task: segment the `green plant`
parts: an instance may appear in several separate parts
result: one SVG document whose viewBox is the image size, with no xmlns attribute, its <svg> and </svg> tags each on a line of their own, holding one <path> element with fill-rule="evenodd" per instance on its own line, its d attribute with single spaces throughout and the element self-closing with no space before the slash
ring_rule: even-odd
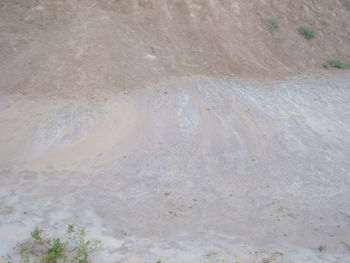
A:
<svg viewBox="0 0 350 263">
<path fill-rule="evenodd" d="M 267 21 L 269 25 L 271 30 L 276 30 L 278 27 L 278 20 L 275 18 L 270 18 L 268 19 L 267 20 Z"/>
<path fill-rule="evenodd" d="M 66 257 L 64 253 L 65 245 L 59 238 L 56 238 L 52 239 L 52 244 L 51 248 L 48 249 L 47 254 L 44 258 L 44 261 L 48 263 L 56 263 L 59 259 L 63 259 Z"/>
<path fill-rule="evenodd" d="M 101 242 L 96 240 L 90 241 L 91 240 L 86 240 L 86 233 L 85 228 L 81 228 L 78 232 L 74 234 L 73 238 L 75 242 L 76 253 L 74 259 L 73 263 L 88 263 L 88 258 L 89 254 L 97 249 L 100 243 Z"/>
<path fill-rule="evenodd" d="M 28 252 L 28 250 L 24 248 L 21 248 L 19 252 L 22 259 L 22 262 L 24 263 L 28 263 L 30 262 L 30 258 Z"/>
<path fill-rule="evenodd" d="M 320 253 L 326 251 L 327 250 L 327 246 L 323 245 L 321 245 L 318 249 Z"/>
<path fill-rule="evenodd" d="M 44 237 L 44 231 L 36 226 L 30 234 L 34 242 L 35 254 L 33 250 L 22 246 L 19 251 L 23 263 L 31 263 L 31 257 L 37 258 L 39 263 L 88 263 L 89 255 L 98 248 L 100 241 L 96 240 L 88 240 L 86 237 L 86 231 L 84 227 L 76 230 L 74 225 L 69 224 L 66 231 L 67 237 L 64 241 L 57 237 L 50 239 Z M 40 255 L 38 255 L 38 251 L 40 251 Z"/>
<path fill-rule="evenodd" d="M 30 234 L 31 234 L 31 236 L 35 241 L 44 246 L 46 246 L 46 242 L 43 238 L 42 236 L 43 232 L 44 231 L 40 229 L 36 226 Z"/>
<path fill-rule="evenodd" d="M 305 38 L 310 39 L 315 37 L 315 32 L 312 28 L 304 26 L 300 26 L 298 29 L 298 32 L 305 37 Z"/>
<path fill-rule="evenodd" d="M 42 246 L 46 249 L 46 253 L 47 254 L 43 255 L 42 261 L 46 263 L 55 263 L 60 259 L 65 259 L 66 256 L 65 256 L 64 252 L 66 244 L 62 242 L 59 238 L 53 238 L 52 240 L 48 239 L 44 239 L 43 234 L 43 230 L 42 230 L 37 227 L 36 226 L 32 232 L 31 231 L 31 236 L 34 240 L 38 244 Z"/>
<path fill-rule="evenodd" d="M 323 66 L 326 70 L 327 69 L 330 67 L 332 67 L 340 69 L 350 69 L 350 63 L 348 64 L 345 63 L 338 59 L 333 59 L 331 60 L 327 63 L 323 64 Z"/>
<path fill-rule="evenodd" d="M 329 63 L 330 66 L 335 68 L 342 69 L 348 69 L 350 68 L 350 64 L 343 63 L 341 60 L 337 59 L 332 59 L 334 60 L 330 60 Z"/>
</svg>

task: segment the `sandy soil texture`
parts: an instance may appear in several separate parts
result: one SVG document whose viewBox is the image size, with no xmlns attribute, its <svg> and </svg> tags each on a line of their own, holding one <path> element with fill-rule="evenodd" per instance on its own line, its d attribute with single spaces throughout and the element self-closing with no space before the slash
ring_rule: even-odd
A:
<svg viewBox="0 0 350 263">
<path fill-rule="evenodd" d="M 52 1 L 28 0 L 19 1 L 4 0 L 0 1 L 0 34 L 1 80 L 0 87 L 2 91 L 20 93 L 36 96 L 93 97 L 100 92 L 109 91 L 130 90 L 142 87 L 166 78 L 192 75 L 219 76 L 235 76 L 255 78 L 278 78 L 295 74 L 322 70 L 322 64 L 331 59 L 350 60 L 350 13 L 344 6 L 348 6 L 349 0 L 338 1 L 320 0 L 316 1 L 296 0 L 281 1 L 273 0 L 238 1 L 226 0 L 97 0 L 72 1 L 68 0 Z M 309 26 L 315 29 L 316 35 L 315 39 L 307 40 L 298 34 L 297 28 L 302 25 Z M 275 31 L 271 31 L 266 20 L 273 17 L 278 20 L 279 28 Z"/>
<path fill-rule="evenodd" d="M 96 0 L 0 0 L 0 263 L 9 261 L 19 262 L 18 245 L 28 242 L 29 232 L 37 225 L 51 233 L 61 233 L 69 222 L 88 228 L 90 237 L 102 240 L 101 249 L 90 259 L 100 263 L 154 263 L 159 259 L 164 263 L 212 263 L 216 262 L 245 263 L 350 263 L 350 70 L 323 69 L 322 64 L 333 58 L 350 62 L 350 0 Z M 308 40 L 298 33 L 297 28 L 302 25 L 313 27 L 317 37 Z M 275 31 L 268 27 L 267 18 L 276 18 L 279 26 Z"/>
<path fill-rule="evenodd" d="M 120 93 L 95 103 L 72 100 L 35 100 L 2 96 L 0 116 L 1 130 L 0 221 L 0 254 L 5 259 L 16 254 L 11 248 L 28 237 L 29 231 L 37 224 L 52 232 L 61 230 L 70 222 L 87 226 L 93 236 L 102 240 L 102 247 L 95 259 L 96 262 L 155 262 L 159 257 L 165 262 L 214 262 L 221 260 L 228 262 L 328 262 L 349 263 L 350 225 L 349 184 L 350 128 L 350 75 L 343 75 L 269 82 L 243 81 L 206 78 L 193 78 L 177 79 L 127 94 Z M 326 251 L 320 252 L 319 247 L 326 247 Z"/>
</svg>

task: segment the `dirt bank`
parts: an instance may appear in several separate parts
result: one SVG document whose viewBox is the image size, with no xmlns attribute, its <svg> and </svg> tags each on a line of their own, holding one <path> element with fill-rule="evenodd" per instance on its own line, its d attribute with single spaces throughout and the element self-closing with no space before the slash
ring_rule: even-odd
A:
<svg viewBox="0 0 350 263">
<path fill-rule="evenodd" d="M 323 63 L 332 58 L 350 60 L 350 14 L 347 8 L 349 0 L 336 1 L 320 0 L 316 1 L 300 0 L 287 1 L 265 0 L 246 1 L 242 0 L 201 1 L 195 0 L 182 1 L 178 0 L 129 0 L 41 1 L 37 0 L 15 1 L 2 0 L 0 4 L 0 58 L 1 90 L 35 96 L 92 97 L 99 93 L 135 89 L 168 77 L 195 75 L 220 77 L 225 76 L 236 76 L 250 78 L 279 78 L 296 74 L 321 71 Z M 297 29 L 300 25 L 306 25 L 315 29 L 316 35 L 315 39 L 307 40 L 298 34 Z M 266 20 L 273 17 L 278 20 L 279 29 L 271 31 Z"/>
</svg>

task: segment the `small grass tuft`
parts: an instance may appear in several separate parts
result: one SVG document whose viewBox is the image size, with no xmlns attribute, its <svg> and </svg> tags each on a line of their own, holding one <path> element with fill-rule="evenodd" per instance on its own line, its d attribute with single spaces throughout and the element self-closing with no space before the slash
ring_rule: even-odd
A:
<svg viewBox="0 0 350 263">
<path fill-rule="evenodd" d="M 327 246 L 323 245 L 321 245 L 318 249 L 320 253 L 321 253 L 327 250 Z"/>
<path fill-rule="evenodd" d="M 315 32 L 312 28 L 304 26 L 300 26 L 298 29 L 298 32 L 302 35 L 307 39 L 310 39 L 315 37 Z"/>
<path fill-rule="evenodd" d="M 271 30 L 277 30 L 278 28 L 278 20 L 275 18 L 270 18 L 268 19 L 267 20 L 267 21 L 269 25 Z"/>
<path fill-rule="evenodd" d="M 327 69 L 330 67 L 336 68 L 339 69 L 350 69 L 350 63 L 348 64 L 344 63 L 342 60 L 338 59 L 333 59 L 331 60 L 327 63 L 323 64 L 323 66 L 326 70 Z"/>
<path fill-rule="evenodd" d="M 343 63 L 341 60 L 337 59 L 332 59 L 334 60 L 330 60 L 329 63 L 330 66 L 335 68 L 342 69 L 350 69 L 350 64 Z"/>
</svg>

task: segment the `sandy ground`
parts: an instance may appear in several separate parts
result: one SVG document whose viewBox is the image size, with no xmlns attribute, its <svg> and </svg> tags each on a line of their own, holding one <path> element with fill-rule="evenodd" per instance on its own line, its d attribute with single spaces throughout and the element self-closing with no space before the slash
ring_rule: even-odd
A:
<svg viewBox="0 0 350 263">
<path fill-rule="evenodd" d="M 32 228 L 37 225 L 52 233 L 60 233 L 69 222 L 88 227 L 90 236 L 102 240 L 102 248 L 92 257 L 93 262 L 153 263 L 160 259 L 165 263 L 229 262 L 236 263 L 350 263 L 350 71 L 324 70 L 321 65 L 330 59 L 350 60 L 350 0 L 251 0 L 58 0 L 0 0 L 0 262 L 11 260 L 19 263 L 17 246 L 26 241 Z M 311 26 L 316 32 L 316 38 L 307 40 L 297 33 L 299 25 Z M 272 17 L 278 18 L 279 28 L 275 31 L 270 30 L 266 20 Z"/>
<path fill-rule="evenodd" d="M 17 254 L 12 247 L 26 239 L 30 230 L 37 224 L 51 232 L 58 232 L 71 222 L 86 226 L 90 231 L 91 236 L 102 240 L 102 249 L 96 254 L 95 262 L 154 262 L 159 258 L 166 262 L 253 262 L 331 262 L 344 263 L 350 261 L 350 207 L 349 203 L 350 109 L 350 74 L 330 75 L 269 82 L 206 78 L 186 78 L 176 79 L 126 94 L 118 93 L 95 102 L 63 99 L 57 100 L 36 100 L 19 97 L 2 96 L 0 116 L 1 132 L 0 221 L 0 254 L 4 260 Z M 321 246 L 326 246 L 325 252 L 318 251 Z"/>
</svg>

